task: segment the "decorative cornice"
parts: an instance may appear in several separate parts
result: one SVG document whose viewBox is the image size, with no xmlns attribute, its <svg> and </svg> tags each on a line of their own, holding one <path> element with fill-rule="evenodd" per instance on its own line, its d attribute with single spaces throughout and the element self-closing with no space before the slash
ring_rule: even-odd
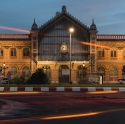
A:
<svg viewBox="0 0 125 124">
<path fill-rule="evenodd" d="M 11 47 L 12 46 L 2 46 L 6 49 L 7 49 Z"/>
<path fill-rule="evenodd" d="M 18 49 L 22 49 L 24 47 L 22 46 L 17 46 Z"/>
<path fill-rule="evenodd" d="M 120 43 L 120 41 L 118 42 L 114 41 L 110 42 L 105 41 L 101 42 L 98 41 L 97 44 L 101 46 L 102 44 L 103 48 L 104 49 L 108 49 L 105 47 L 114 48 L 121 50 L 125 48 L 125 42 L 121 41 Z M 102 49 L 100 48 L 102 47 L 98 48 L 98 49 Z"/>
</svg>

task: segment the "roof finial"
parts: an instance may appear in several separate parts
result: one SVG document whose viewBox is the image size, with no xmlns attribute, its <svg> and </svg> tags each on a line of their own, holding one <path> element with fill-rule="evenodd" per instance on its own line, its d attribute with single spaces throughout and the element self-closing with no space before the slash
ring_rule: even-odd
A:
<svg viewBox="0 0 125 124">
<path fill-rule="evenodd" d="M 37 30 L 38 28 L 38 27 L 35 21 L 35 17 L 34 19 L 34 23 L 32 25 L 31 30 Z"/>
<path fill-rule="evenodd" d="M 66 6 L 64 4 L 62 7 L 62 12 L 66 12 L 67 10 L 66 11 Z"/>
<path fill-rule="evenodd" d="M 98 32 L 96 26 L 94 22 L 94 17 L 92 20 L 92 25 L 91 23 L 90 30 L 92 31 L 96 31 L 96 34 Z"/>
<path fill-rule="evenodd" d="M 94 17 L 92 20 L 92 24 L 94 24 Z"/>
</svg>

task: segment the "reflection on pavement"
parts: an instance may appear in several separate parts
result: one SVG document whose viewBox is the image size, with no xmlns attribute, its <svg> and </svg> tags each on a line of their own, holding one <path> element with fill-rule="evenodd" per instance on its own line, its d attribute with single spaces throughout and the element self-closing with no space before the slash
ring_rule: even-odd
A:
<svg viewBox="0 0 125 124">
<path fill-rule="evenodd" d="M 22 103 L 10 100 L 8 100 L 0 99 L 2 101 L 6 103 L 6 104 L 1 107 L 0 112 L 0 116 L 13 117 L 14 116 L 15 118 L 16 114 L 20 114 L 23 112 L 20 110 L 24 110 L 28 108 L 28 106 Z"/>
</svg>

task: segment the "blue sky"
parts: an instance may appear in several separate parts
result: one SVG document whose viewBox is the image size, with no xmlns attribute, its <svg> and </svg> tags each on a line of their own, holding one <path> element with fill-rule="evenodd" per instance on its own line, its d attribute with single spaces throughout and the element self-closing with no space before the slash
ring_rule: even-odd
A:
<svg viewBox="0 0 125 124">
<path fill-rule="evenodd" d="M 34 18 L 36 19 L 36 23 L 40 26 L 44 23 L 50 19 L 56 15 L 54 14 L 58 11 L 61 12 L 62 6 L 66 4 L 67 10 L 68 12 L 79 20 L 84 23 L 89 27 L 91 24 L 93 17 L 98 30 L 99 35 L 100 34 L 125 34 L 125 0 L 0 0 L 1 4 L 0 5 L 0 26 L 12 27 L 13 28 L 18 28 L 26 30 L 30 30 L 33 22 Z M 0 29 L 0 33 L 20 33 L 18 32 L 9 31 L 1 29 Z"/>
</svg>

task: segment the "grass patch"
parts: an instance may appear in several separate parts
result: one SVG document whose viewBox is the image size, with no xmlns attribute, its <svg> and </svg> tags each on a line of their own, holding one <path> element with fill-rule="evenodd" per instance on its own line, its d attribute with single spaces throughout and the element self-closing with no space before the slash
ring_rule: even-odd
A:
<svg viewBox="0 0 125 124">
<path fill-rule="evenodd" d="M 0 84 L 0 87 L 125 87 L 125 84 Z"/>
</svg>

